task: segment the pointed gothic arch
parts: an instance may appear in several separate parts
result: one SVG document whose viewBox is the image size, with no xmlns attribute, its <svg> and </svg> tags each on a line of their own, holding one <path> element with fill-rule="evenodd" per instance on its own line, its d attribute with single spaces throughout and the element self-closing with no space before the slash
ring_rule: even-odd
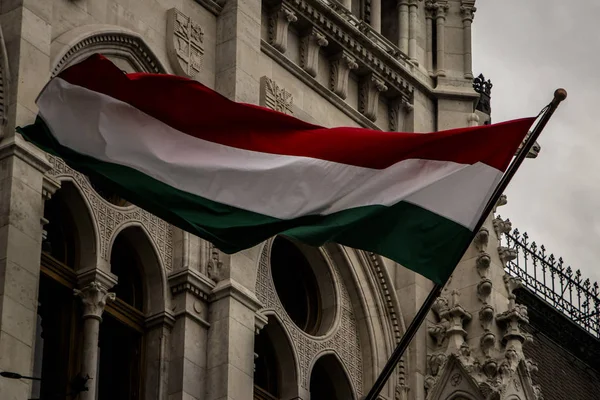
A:
<svg viewBox="0 0 600 400">
<path fill-rule="evenodd" d="M 95 53 L 100 53 L 114 60 L 122 60 L 126 62 L 136 71 L 140 72 L 163 73 L 169 72 L 163 63 L 139 34 L 130 30 L 118 26 L 94 24 L 75 28 L 61 35 L 52 42 L 59 49 L 52 64 L 52 76 L 58 74 L 61 70 L 82 60 Z"/>
<path fill-rule="evenodd" d="M 108 260 L 111 260 L 113 248 L 116 241 L 120 235 L 124 235 L 129 242 L 138 254 L 142 270 L 143 280 L 143 287 L 146 294 L 144 297 L 143 312 L 146 317 L 150 317 L 164 312 L 168 306 L 168 289 L 166 273 L 157 248 L 148 231 L 140 222 L 132 221 L 121 225 L 115 229 L 109 243 L 109 247 Z"/>
<path fill-rule="evenodd" d="M 75 252 L 76 254 L 73 260 L 73 265 L 69 265 L 74 271 L 95 268 L 98 262 L 98 243 L 99 237 L 92 210 L 90 205 L 76 181 L 69 177 L 65 176 L 58 179 L 61 184 L 61 188 L 46 203 L 44 213 L 49 222 L 46 226 L 46 230 L 52 230 L 54 224 L 59 224 L 65 222 L 71 225 L 73 229 Z M 61 212 L 57 217 L 63 221 L 53 221 L 54 218 L 48 215 L 49 212 L 54 212 L 59 210 L 52 210 L 57 205 Z M 48 244 L 45 249 L 48 250 Z M 66 260 L 58 260 L 62 262 Z"/>
<path fill-rule="evenodd" d="M 348 399 L 357 400 L 357 395 L 355 389 L 351 383 L 350 376 L 336 351 L 327 350 L 318 354 L 313 361 L 310 369 L 309 388 L 311 400 L 344 400 Z"/>
<path fill-rule="evenodd" d="M 295 398 L 299 396 L 298 378 L 299 374 L 299 366 L 291 338 L 284 324 L 274 312 L 268 312 L 263 314 L 268 318 L 268 322 L 255 337 L 255 373 L 254 377 L 255 393 L 255 398 L 261 398 L 259 392 L 266 392 L 273 397 L 283 399 Z"/>
<path fill-rule="evenodd" d="M 404 323 L 392 282 L 381 258 L 377 255 L 360 250 L 351 249 L 331 242 L 324 247 L 332 262 L 339 266 L 341 276 L 348 290 L 351 302 L 356 314 L 358 332 L 361 340 L 361 346 L 363 365 L 363 390 L 368 391 L 374 382 L 405 330 Z M 387 387 L 387 395 L 393 397 L 395 393 L 396 377 L 394 373 Z M 373 313 L 373 309 L 379 310 Z M 406 354 L 404 361 L 408 358 Z"/>
</svg>

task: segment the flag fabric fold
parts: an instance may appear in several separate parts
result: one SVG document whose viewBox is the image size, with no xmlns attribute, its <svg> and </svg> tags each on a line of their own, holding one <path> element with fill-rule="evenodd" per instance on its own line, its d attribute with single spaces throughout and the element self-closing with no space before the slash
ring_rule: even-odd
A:
<svg viewBox="0 0 600 400">
<path fill-rule="evenodd" d="M 422 134 L 378 131 L 360 128 L 324 128 L 266 108 L 233 102 L 197 82 L 176 76 L 140 73 L 126 74 L 101 55 L 93 56 L 65 70 L 48 83 L 37 99 L 39 113 L 35 123 L 18 130 L 26 139 L 42 149 L 63 159 L 67 164 L 128 200 L 176 226 L 210 241 L 223 252 L 231 253 L 252 247 L 275 235 L 282 234 L 314 246 L 333 242 L 383 255 L 438 283 L 443 283 L 455 267 L 488 200 L 535 119 L 527 118 L 491 125 Z"/>
</svg>

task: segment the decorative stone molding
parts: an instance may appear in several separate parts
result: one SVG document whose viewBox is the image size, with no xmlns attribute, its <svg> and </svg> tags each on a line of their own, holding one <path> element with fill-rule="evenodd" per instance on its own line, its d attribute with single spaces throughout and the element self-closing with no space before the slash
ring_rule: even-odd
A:
<svg viewBox="0 0 600 400">
<path fill-rule="evenodd" d="M 47 154 L 45 154 L 52 168 L 47 174 L 56 180 L 68 177 L 74 181 L 80 189 L 85 200 L 89 203 L 93 218 L 98 230 L 99 254 L 102 259 L 108 261 L 109 246 L 115 233 L 125 224 L 138 223 L 146 229 L 155 247 L 164 267 L 169 271 L 172 269 L 173 246 L 172 241 L 172 229 L 170 225 L 148 212 L 135 206 L 131 206 L 124 208 L 115 206 L 109 203 L 94 191 L 87 177 L 71 168 L 60 158 Z"/>
<path fill-rule="evenodd" d="M 293 95 L 284 88 L 280 87 L 275 81 L 263 75 L 260 80 L 260 105 L 289 115 L 293 115 Z"/>
<path fill-rule="evenodd" d="M 449 10 L 449 5 L 447 0 L 439 0 L 437 1 L 431 1 L 427 2 L 426 6 L 430 11 L 428 12 L 433 12 L 436 23 L 436 35 L 437 33 L 436 42 L 437 47 L 436 49 L 437 55 L 436 59 L 437 63 L 435 75 L 438 77 L 446 77 L 445 64 L 445 24 L 447 11 Z"/>
<path fill-rule="evenodd" d="M 361 126 L 375 130 L 381 130 L 379 127 L 338 96 L 332 95 L 330 83 L 329 81 L 324 85 L 311 76 L 299 66 L 294 63 L 264 40 L 261 40 L 261 51 L 285 69 L 294 77 L 305 84 L 314 91 L 328 101 L 351 119 Z"/>
<path fill-rule="evenodd" d="M 414 109 L 414 107 L 408 99 L 404 97 L 400 97 L 393 100 L 388 103 L 389 127 L 389 131 L 398 131 L 404 128 L 399 126 L 399 118 L 401 113 L 403 113 L 403 121 Z"/>
<path fill-rule="evenodd" d="M 463 28 L 464 65 L 464 75 L 465 79 L 473 79 L 472 64 L 472 36 L 471 27 L 476 9 L 475 4 L 475 0 L 462 0 L 460 10 L 462 16 Z"/>
<path fill-rule="evenodd" d="M 507 204 L 507 196 L 504 194 L 502 194 L 499 198 L 494 207 L 493 212 L 495 214 L 498 207 L 501 207 Z"/>
<path fill-rule="evenodd" d="M 133 65 L 136 70 L 160 74 L 168 72 L 140 35 L 132 31 L 128 31 L 123 28 L 106 25 L 86 25 L 67 32 L 54 40 L 54 42 L 66 44 L 59 54 L 52 70 L 52 76 L 56 76 L 61 70 L 82 60 L 95 53 L 99 53 L 109 56 L 114 54 L 125 58 Z"/>
<path fill-rule="evenodd" d="M 523 305 L 515 304 L 515 297 L 512 293 L 509 297 L 509 306 L 508 310 L 496 316 L 496 320 L 499 325 L 505 327 L 505 333 L 503 337 L 503 342 L 505 342 L 507 347 L 514 347 L 520 351 L 522 343 L 526 340 L 527 337 L 521 329 L 521 324 L 527 324 L 529 321 L 527 313 L 527 307 Z"/>
<path fill-rule="evenodd" d="M 208 277 L 214 282 L 216 283 L 223 279 L 224 279 L 223 263 L 220 258 L 220 251 L 211 243 L 209 243 L 209 257 L 206 269 Z"/>
<path fill-rule="evenodd" d="M 500 216 L 498 216 L 494 218 L 493 223 L 493 227 L 495 232 L 498 239 L 502 238 L 502 235 L 510 233 L 512 229 L 512 224 L 510 220 L 510 219 L 503 220 Z"/>
<path fill-rule="evenodd" d="M 387 91 L 388 88 L 383 80 L 375 74 L 368 74 L 361 82 L 359 100 L 359 111 L 372 121 L 376 121 L 378 112 L 379 98 L 380 93 Z"/>
<path fill-rule="evenodd" d="M 168 281 L 173 296 L 176 296 L 182 293 L 190 293 L 201 301 L 207 301 L 215 286 L 214 282 L 203 275 L 192 269 L 182 269 L 169 274 Z"/>
<path fill-rule="evenodd" d="M 287 49 L 288 28 L 290 23 L 297 21 L 297 17 L 294 12 L 282 3 L 280 4 L 270 11 L 268 18 L 268 35 L 269 43 L 279 51 L 285 53 Z"/>
<path fill-rule="evenodd" d="M 300 59 L 302 68 L 312 77 L 316 77 L 318 72 L 319 58 L 319 54 L 320 48 L 328 45 L 328 42 L 326 38 L 321 32 L 314 28 L 311 28 L 309 32 L 302 39 L 300 49 Z"/>
<path fill-rule="evenodd" d="M 505 266 L 507 262 L 511 261 L 517 258 L 517 253 L 515 249 L 510 248 L 502 246 L 498 246 L 498 252 L 501 260 L 503 264 L 503 266 Z"/>
<path fill-rule="evenodd" d="M 174 71 L 179 75 L 194 79 L 198 75 L 202 68 L 204 49 L 204 32 L 201 26 L 176 8 L 172 8 L 167 11 L 167 28 L 166 41 L 167 55 Z"/>
<path fill-rule="evenodd" d="M 343 51 L 333 57 L 330 62 L 331 72 L 330 78 L 331 90 L 342 99 L 347 99 L 348 82 L 350 71 L 358 68 L 358 65 L 354 57 Z"/>
<path fill-rule="evenodd" d="M 93 318 L 102 321 L 101 316 L 104 310 L 107 301 L 114 301 L 116 297 L 115 293 L 110 292 L 100 283 L 95 281 L 90 283 L 81 289 L 74 289 L 74 294 L 82 299 L 83 307 L 83 318 Z"/>
<path fill-rule="evenodd" d="M 6 113 L 8 104 L 7 99 L 9 92 L 10 73 L 6 48 L 2 29 L 0 27 L 0 141 L 4 136 L 5 127 L 8 121 Z"/>
<path fill-rule="evenodd" d="M 274 312 L 282 323 L 282 328 L 286 330 L 288 335 L 299 366 L 299 385 L 307 391 L 309 387 L 310 367 L 323 351 L 335 352 L 348 372 L 348 376 L 358 397 L 362 396 L 363 380 L 363 375 L 362 353 L 359 341 L 357 324 L 349 294 L 335 265 L 330 265 L 331 271 L 336 287 L 337 296 L 340 303 L 336 317 L 338 322 L 334 324 L 334 330 L 329 332 L 322 336 L 310 336 L 296 326 L 284 309 L 279 299 L 271 277 L 270 268 L 270 254 L 272 239 L 264 245 L 259 264 L 256 286 L 256 295 L 265 311 Z"/>
<path fill-rule="evenodd" d="M 383 47 L 377 43 L 381 42 L 375 37 L 366 36 L 355 23 L 356 18 L 352 16 L 343 17 L 347 11 L 335 11 L 340 7 L 335 7 L 324 2 L 313 2 L 309 0 L 283 0 L 284 4 L 288 5 L 290 9 L 294 11 L 298 17 L 308 22 L 327 36 L 331 46 L 336 42 L 336 47 L 340 47 L 347 55 L 352 57 L 354 62 L 359 62 L 367 68 L 381 76 L 393 97 L 401 95 L 411 98 L 415 88 L 408 83 L 409 79 L 413 83 L 422 87 L 425 92 L 429 93 L 433 90 L 429 82 L 417 79 L 414 74 L 419 74 L 419 70 L 413 70 L 406 61 L 395 58 L 393 54 L 402 54 L 398 52 L 392 52 L 389 47 Z"/>
<path fill-rule="evenodd" d="M 487 250 L 487 246 L 489 241 L 489 232 L 487 228 L 483 227 L 476 234 L 474 239 L 474 243 L 476 247 L 479 252 L 484 252 Z"/>
</svg>

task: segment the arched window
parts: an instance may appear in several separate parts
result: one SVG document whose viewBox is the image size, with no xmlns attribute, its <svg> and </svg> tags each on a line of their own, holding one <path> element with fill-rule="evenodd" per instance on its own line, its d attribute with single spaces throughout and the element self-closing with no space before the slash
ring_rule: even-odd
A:
<svg viewBox="0 0 600 400">
<path fill-rule="evenodd" d="M 354 398 L 349 380 L 338 360 L 333 354 L 327 354 L 318 359 L 311 372 L 310 383 L 310 396 L 311 400 L 345 400 Z"/>
<path fill-rule="evenodd" d="M 268 318 L 268 323 L 255 338 L 254 350 L 255 354 L 254 387 L 254 398 L 258 400 L 290 399 L 298 396 L 297 390 L 298 386 L 296 371 L 296 364 L 293 353 L 291 344 L 286 335 L 282 326 L 276 318 L 272 316 Z"/>
<path fill-rule="evenodd" d="M 100 327 L 99 348 L 98 400 L 134 400 L 142 398 L 142 383 L 141 379 L 144 324 L 144 296 L 142 268 L 139 252 L 132 242 L 132 229 L 126 229 L 118 235 L 113 244 L 110 261 L 111 265 L 111 272 L 117 276 L 119 282 L 112 290 L 116 295 L 115 301 L 107 304 Z"/>
<path fill-rule="evenodd" d="M 85 213 L 82 199 L 74 185 L 68 182 L 63 182 L 62 187 L 44 204 L 44 218 L 48 221 L 44 227 L 46 233 L 42 243 L 40 278 L 38 290 L 38 303 L 33 375 L 42 379 L 33 382 L 31 398 L 36 399 L 63 397 L 72 390 L 72 384 L 79 371 L 81 348 L 81 304 L 72 294 L 77 282 L 75 270 L 79 267 L 80 242 L 81 237 L 75 221 L 79 221 L 82 226 L 88 226 L 82 222 L 90 223 L 90 217 Z"/>
</svg>

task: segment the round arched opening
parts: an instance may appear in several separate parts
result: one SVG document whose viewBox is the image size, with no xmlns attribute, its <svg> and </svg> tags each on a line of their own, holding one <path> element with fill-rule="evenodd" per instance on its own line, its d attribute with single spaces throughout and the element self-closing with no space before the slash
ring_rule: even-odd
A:
<svg viewBox="0 0 600 400">
<path fill-rule="evenodd" d="M 327 354 L 317 360 L 312 369 L 310 379 L 310 400 L 341 400 L 354 399 L 353 393 L 350 382 L 338 359 L 333 354 Z"/>
<path fill-rule="evenodd" d="M 283 237 L 276 237 L 272 245 L 271 254 L 271 272 L 276 292 L 285 310 L 294 323 L 305 332 L 314 336 L 325 334 L 332 326 L 335 314 L 335 295 L 334 282 L 328 265 L 319 249 L 304 245 Z"/>
</svg>

